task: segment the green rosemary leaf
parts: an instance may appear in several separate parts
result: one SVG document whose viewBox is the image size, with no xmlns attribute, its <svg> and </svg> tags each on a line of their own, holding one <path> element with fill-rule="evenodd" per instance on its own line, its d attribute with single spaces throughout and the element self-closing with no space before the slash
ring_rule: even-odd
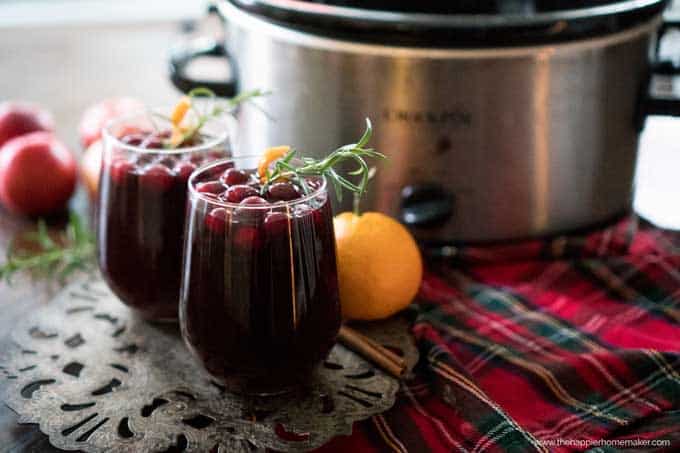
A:
<svg viewBox="0 0 680 453">
<path fill-rule="evenodd" d="M 48 249 L 53 249 L 56 245 L 50 236 L 45 222 L 43 219 L 40 219 L 38 223 L 38 241 L 41 247 Z"/>
<path fill-rule="evenodd" d="M 58 273 L 57 277 L 60 283 L 65 283 L 69 277 L 77 271 L 83 268 L 81 266 L 78 262 L 71 260 L 65 264 L 62 270 Z"/>
<path fill-rule="evenodd" d="M 283 160 L 280 164 L 283 168 L 291 172 L 295 172 L 295 170 L 296 168 L 292 165 L 286 162 L 283 162 Z"/>
<path fill-rule="evenodd" d="M 329 171 L 331 174 L 334 180 L 338 183 L 343 187 L 351 191 L 352 192 L 359 192 L 360 188 L 356 185 L 349 181 L 345 178 L 339 174 L 338 174 L 334 169 Z"/>
<path fill-rule="evenodd" d="M 375 151 L 371 149 L 365 149 L 364 148 L 363 153 L 370 157 L 382 159 L 386 159 L 388 157 L 387 156 L 381 153 Z"/>
<path fill-rule="evenodd" d="M 187 94 L 190 98 L 203 97 L 215 98 L 216 96 L 215 92 L 210 89 L 206 87 L 196 87 L 189 91 Z"/>
<path fill-rule="evenodd" d="M 347 172 L 348 175 L 357 176 L 362 174 L 365 170 L 363 166 L 359 166 L 356 170 L 350 171 Z"/>
<path fill-rule="evenodd" d="M 11 285 L 13 275 L 19 272 L 25 271 L 30 273 L 34 276 L 45 276 L 62 281 L 78 269 L 84 269 L 92 264 L 94 253 L 94 237 L 84 224 L 80 217 L 72 213 L 69 218 L 69 222 L 63 231 L 51 234 L 43 220 L 38 221 L 37 231 L 33 233 L 25 233 L 15 240 L 9 249 L 6 258 L 6 262 L 0 266 L 0 280 L 4 280 Z"/>
<path fill-rule="evenodd" d="M 251 100 L 255 98 L 269 95 L 271 92 L 258 89 L 253 90 L 240 93 L 234 97 L 229 99 L 227 102 L 231 107 L 235 107 L 243 103 Z"/>
<path fill-rule="evenodd" d="M 33 232 L 29 232 L 25 234 L 24 239 L 28 241 L 36 243 L 40 245 L 40 247 L 48 249 L 54 247 L 54 243 L 48 233 L 46 225 L 43 219 L 40 219 L 37 224 L 37 230 Z"/>
<path fill-rule="evenodd" d="M 366 129 L 364 133 L 357 143 L 357 147 L 362 147 L 368 143 L 369 142 L 372 135 L 372 124 L 369 118 L 366 118 Z"/>
<path fill-rule="evenodd" d="M 331 179 L 335 192 L 338 202 L 342 202 L 343 196 L 343 194 L 342 185 L 335 180 L 336 179 Z"/>
<path fill-rule="evenodd" d="M 286 155 L 279 161 L 283 164 L 288 164 L 295 156 L 297 152 L 294 148 L 291 148 Z"/>
</svg>

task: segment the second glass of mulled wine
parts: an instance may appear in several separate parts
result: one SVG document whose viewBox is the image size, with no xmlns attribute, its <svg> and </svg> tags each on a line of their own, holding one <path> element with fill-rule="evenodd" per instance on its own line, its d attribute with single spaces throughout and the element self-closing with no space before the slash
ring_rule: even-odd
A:
<svg viewBox="0 0 680 453">
<path fill-rule="evenodd" d="M 200 131 L 184 141 L 179 147 L 169 147 L 173 126 L 165 116 L 149 113 L 142 113 L 113 121 L 104 131 L 104 148 L 97 209 L 98 260 L 103 276 L 115 294 L 144 318 L 153 321 L 177 320 L 184 236 L 184 210 L 187 199 L 187 182 L 192 172 L 200 165 L 229 156 L 229 135 L 223 118 L 214 118 L 207 121 Z"/>
</svg>

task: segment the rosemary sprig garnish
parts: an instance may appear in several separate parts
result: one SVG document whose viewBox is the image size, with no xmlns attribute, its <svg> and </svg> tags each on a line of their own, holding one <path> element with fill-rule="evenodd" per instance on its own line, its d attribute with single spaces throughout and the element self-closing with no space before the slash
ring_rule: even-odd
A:
<svg viewBox="0 0 680 453">
<path fill-rule="evenodd" d="M 12 242 L 8 250 L 5 263 L 0 266 L 0 279 L 10 283 L 13 276 L 18 272 L 27 271 L 36 276 L 44 276 L 57 279 L 62 282 L 76 270 L 85 270 L 92 264 L 94 253 L 94 239 L 92 234 L 85 226 L 81 218 L 76 213 L 71 213 L 65 230 L 55 235 L 50 233 L 44 220 L 38 220 L 37 231 L 23 234 Z"/>
<path fill-rule="evenodd" d="M 295 166 L 293 160 L 297 154 L 296 150 L 292 149 L 282 158 L 274 162 L 273 169 L 267 171 L 266 180 L 262 188 L 264 194 L 270 185 L 280 179 L 293 179 L 302 187 L 306 194 L 309 193 L 309 188 L 305 181 L 306 176 L 324 176 L 333 184 L 338 200 L 342 200 L 342 192 L 343 188 L 353 193 L 355 198 L 354 211 L 358 215 L 358 201 L 365 193 L 373 172 L 364 158 L 373 158 L 386 159 L 385 155 L 374 150 L 366 147 L 372 135 L 372 122 L 367 118 L 365 131 L 357 143 L 345 145 L 337 149 L 321 160 L 308 157 L 300 157 L 301 165 Z M 358 181 L 354 182 L 341 174 L 338 169 L 338 165 L 347 161 L 357 163 L 357 169 L 347 172 L 347 175 L 358 177 Z"/>
<path fill-rule="evenodd" d="M 198 135 L 207 122 L 224 114 L 231 113 L 240 105 L 262 96 L 270 94 L 259 89 L 244 92 L 222 102 L 218 101 L 216 94 L 210 89 L 203 87 L 197 87 L 186 93 L 190 103 L 190 108 L 193 112 L 196 118 L 196 123 L 181 132 L 181 136 L 180 140 L 169 140 L 166 144 L 166 148 L 176 148 L 191 140 Z M 194 101 L 197 99 L 207 99 L 205 107 L 201 110 Z"/>
</svg>

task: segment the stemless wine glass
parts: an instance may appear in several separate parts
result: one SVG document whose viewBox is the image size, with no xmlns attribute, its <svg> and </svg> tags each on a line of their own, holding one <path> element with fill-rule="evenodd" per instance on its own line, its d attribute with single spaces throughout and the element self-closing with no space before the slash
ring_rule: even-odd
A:
<svg viewBox="0 0 680 453">
<path fill-rule="evenodd" d="M 230 168 L 243 169 L 252 174 L 258 160 L 254 157 L 240 157 L 217 162 L 198 170 L 190 177 L 183 278 L 180 300 L 180 326 L 186 344 L 213 377 L 220 381 L 231 391 L 250 394 L 267 394 L 280 393 L 305 382 L 313 370 L 326 356 L 335 342 L 341 321 L 332 215 L 325 179 L 314 177 L 307 181 L 311 193 L 291 201 L 246 205 L 223 201 L 225 186 L 219 187 L 220 175 Z"/>
<path fill-rule="evenodd" d="M 165 117 L 157 113 L 145 112 L 113 121 L 103 131 L 104 145 L 97 211 L 98 262 L 103 275 L 113 291 L 123 302 L 137 311 L 143 318 L 154 321 L 177 320 L 184 236 L 184 216 L 187 197 L 187 182 L 190 175 L 201 164 L 229 156 L 229 117 L 213 117 L 201 128 L 201 132 L 186 146 L 175 149 L 163 149 L 162 140 L 170 136 L 171 124 Z"/>
</svg>

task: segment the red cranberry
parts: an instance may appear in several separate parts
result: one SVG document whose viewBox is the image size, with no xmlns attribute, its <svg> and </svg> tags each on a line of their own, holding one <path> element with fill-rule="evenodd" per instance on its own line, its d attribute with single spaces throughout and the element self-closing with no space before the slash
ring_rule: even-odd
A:
<svg viewBox="0 0 680 453">
<path fill-rule="evenodd" d="M 249 207 L 238 208 L 235 210 L 234 215 L 236 219 L 239 223 L 253 225 L 259 225 L 264 219 L 266 213 L 266 209 L 257 209 L 256 207 L 260 206 L 264 207 L 270 204 L 265 199 L 256 195 L 247 197 L 240 202 L 240 205 Z M 248 208 L 253 206 L 255 209 Z"/>
<path fill-rule="evenodd" d="M 202 164 L 204 160 L 204 156 L 200 152 L 196 152 L 198 153 L 193 154 L 189 157 L 189 161 L 194 164 L 198 166 Z"/>
<path fill-rule="evenodd" d="M 266 217 L 264 221 L 265 230 L 269 236 L 277 236 L 288 232 L 289 224 L 290 217 L 286 213 L 282 212 L 270 212 Z"/>
<path fill-rule="evenodd" d="M 174 167 L 174 171 L 177 176 L 181 181 L 186 182 L 190 176 L 196 168 L 195 165 L 187 161 L 183 161 L 185 162 L 180 162 Z"/>
<path fill-rule="evenodd" d="M 239 203 L 242 205 L 267 205 L 268 201 L 263 198 L 259 196 L 255 195 L 256 196 L 250 196 L 244 199 Z"/>
<path fill-rule="evenodd" d="M 132 174 L 136 168 L 135 164 L 132 163 L 127 160 L 123 159 L 117 159 L 111 163 L 110 170 L 110 175 L 112 180 L 117 183 L 122 183 L 126 180 L 128 175 Z"/>
<path fill-rule="evenodd" d="M 221 177 L 227 169 L 235 167 L 234 166 L 233 162 L 228 162 L 216 165 L 208 169 L 203 172 L 212 179 L 221 179 Z M 206 156 L 204 162 L 207 163 L 213 160 Z"/>
<path fill-rule="evenodd" d="M 149 164 L 153 162 L 155 157 L 153 154 L 143 153 L 141 153 L 137 156 L 136 163 L 139 166 L 143 166 Z"/>
<path fill-rule="evenodd" d="M 194 180 L 194 184 L 196 185 L 200 183 L 207 182 L 218 182 L 204 171 L 200 171 L 195 177 Z M 200 168 L 200 163 L 196 163 L 190 160 L 189 160 L 184 161 L 193 164 L 196 168 Z"/>
<path fill-rule="evenodd" d="M 243 200 L 249 197 L 256 196 L 259 198 L 259 192 L 255 189 L 249 186 L 243 185 L 235 185 L 228 188 L 226 192 L 226 201 L 234 203 L 239 203 Z"/>
<path fill-rule="evenodd" d="M 154 138 L 152 139 L 144 142 L 141 146 L 146 149 L 162 149 L 163 147 L 163 143 L 160 139 Z"/>
<path fill-rule="evenodd" d="M 224 208 L 215 208 L 208 213 L 205 218 L 205 223 L 207 228 L 212 232 L 216 234 L 222 234 L 226 229 L 226 224 L 228 216 L 228 211 Z"/>
<path fill-rule="evenodd" d="M 126 135 L 120 138 L 121 142 L 127 145 L 134 146 L 139 146 L 144 140 L 146 136 L 143 134 L 139 133 L 136 133 L 132 134 Z"/>
<path fill-rule="evenodd" d="M 164 146 L 163 140 L 170 137 L 170 131 L 165 131 L 163 132 L 159 132 L 148 135 L 140 145 L 140 147 L 148 149 L 162 149 Z"/>
<path fill-rule="evenodd" d="M 224 190 L 224 186 L 218 181 L 209 181 L 205 182 L 198 183 L 195 187 L 197 191 L 201 193 L 212 194 L 216 195 L 222 193 Z"/>
<path fill-rule="evenodd" d="M 249 175 L 244 171 L 233 168 L 229 168 L 222 174 L 222 179 L 225 184 L 229 186 L 248 183 L 249 179 Z"/>
<path fill-rule="evenodd" d="M 228 155 L 227 151 L 222 149 L 217 149 L 219 150 L 215 150 L 209 151 L 207 153 L 207 157 L 211 160 L 216 160 L 228 157 Z M 231 165 L 233 168 L 233 163 Z"/>
<path fill-rule="evenodd" d="M 164 166 L 168 168 L 172 168 L 177 164 L 177 160 L 174 157 L 170 156 L 161 156 L 156 160 L 156 164 L 157 163 Z"/>
<path fill-rule="evenodd" d="M 140 181 L 143 186 L 159 192 L 165 191 L 171 188 L 173 184 L 173 173 L 166 167 L 158 164 L 154 164 L 147 167 L 141 175 L 140 177 Z"/>
<path fill-rule="evenodd" d="M 261 245 L 262 239 L 260 235 L 258 227 L 248 226 L 241 226 L 237 228 L 234 237 L 234 244 L 240 248 L 249 249 L 256 249 Z"/>
<path fill-rule="evenodd" d="M 301 194 L 300 190 L 293 184 L 289 182 L 279 182 L 271 185 L 268 190 L 268 198 L 273 201 L 288 201 L 300 198 Z"/>
</svg>

